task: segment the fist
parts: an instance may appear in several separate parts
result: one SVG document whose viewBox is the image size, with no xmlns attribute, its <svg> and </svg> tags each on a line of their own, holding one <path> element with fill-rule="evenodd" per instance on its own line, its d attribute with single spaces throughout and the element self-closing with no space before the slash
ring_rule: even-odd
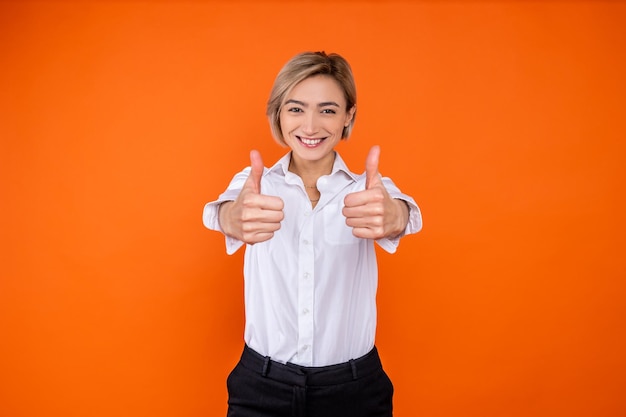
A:
<svg viewBox="0 0 626 417">
<path fill-rule="evenodd" d="M 222 203 L 219 212 L 220 224 L 225 234 L 249 244 L 262 242 L 271 239 L 280 227 L 280 223 L 284 217 L 283 209 L 285 204 L 279 197 L 263 195 L 261 191 L 261 180 L 264 168 L 261 156 L 257 150 L 250 151 L 251 171 L 235 201 Z"/>
<path fill-rule="evenodd" d="M 408 208 L 403 201 L 391 198 L 383 184 L 381 175 L 378 170 L 380 151 L 380 146 L 375 146 L 370 149 L 365 163 L 366 173 L 366 183 L 365 190 L 348 194 L 344 199 L 344 207 L 342 212 L 346 219 L 346 224 L 353 229 L 353 235 L 360 238 L 369 239 L 378 239 L 388 237 L 395 237 L 403 232 L 408 221 Z"/>
</svg>

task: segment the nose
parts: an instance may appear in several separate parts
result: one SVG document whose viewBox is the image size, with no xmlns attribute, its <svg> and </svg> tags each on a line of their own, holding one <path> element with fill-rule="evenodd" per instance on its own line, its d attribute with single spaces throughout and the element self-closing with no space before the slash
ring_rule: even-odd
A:
<svg viewBox="0 0 626 417">
<path fill-rule="evenodd" d="M 313 111 L 308 111 L 305 115 L 301 128 L 303 133 L 308 136 L 311 136 L 318 132 L 319 127 L 318 126 L 318 117 L 317 113 Z"/>
</svg>

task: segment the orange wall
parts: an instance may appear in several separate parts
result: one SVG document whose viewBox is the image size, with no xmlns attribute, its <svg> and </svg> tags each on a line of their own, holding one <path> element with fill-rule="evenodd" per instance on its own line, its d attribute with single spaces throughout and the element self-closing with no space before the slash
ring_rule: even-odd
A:
<svg viewBox="0 0 626 417">
<path fill-rule="evenodd" d="M 277 70 L 293 54 L 310 49 L 341 52 L 353 64 L 359 89 L 359 113 L 353 137 L 339 149 L 353 169 L 362 171 L 367 150 L 374 144 L 382 145 L 381 170 L 422 204 L 424 232 L 404 240 L 396 256 L 380 252 L 379 330 L 377 343 L 396 388 L 397 416 L 595 416 L 626 416 L 626 225 L 625 2 L 488 2 L 256 1 L 162 1 L 0 1 L 0 397 L 0 417 L 220 416 L 226 412 L 225 379 L 243 347 L 242 252 L 227 258 L 221 236 L 202 228 L 202 205 L 219 194 L 235 172 L 247 165 L 250 148 L 260 149 L 268 165 L 285 152 L 271 141 L 263 106 Z"/>
</svg>

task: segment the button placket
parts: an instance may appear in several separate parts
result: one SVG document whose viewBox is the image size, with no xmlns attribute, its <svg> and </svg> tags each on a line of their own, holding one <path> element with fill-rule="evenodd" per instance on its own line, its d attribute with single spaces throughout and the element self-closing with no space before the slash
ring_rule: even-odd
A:
<svg viewBox="0 0 626 417">
<path fill-rule="evenodd" d="M 300 363 L 312 365 L 313 361 L 313 351 L 312 347 L 314 342 L 313 337 L 314 324 L 312 311 L 314 311 L 314 254 L 313 235 L 313 220 L 311 216 L 305 216 L 304 223 L 300 237 L 300 241 L 298 257 L 299 257 L 298 302 L 298 357 Z"/>
</svg>

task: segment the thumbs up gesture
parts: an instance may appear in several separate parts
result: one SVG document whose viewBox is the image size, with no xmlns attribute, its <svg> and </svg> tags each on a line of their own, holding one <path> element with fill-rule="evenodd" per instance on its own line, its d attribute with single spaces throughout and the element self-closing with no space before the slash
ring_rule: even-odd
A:
<svg viewBox="0 0 626 417">
<path fill-rule="evenodd" d="M 342 212 L 346 219 L 346 224 L 353 228 L 353 235 L 360 238 L 369 239 L 378 239 L 388 237 L 394 237 L 400 235 L 404 230 L 408 221 L 408 207 L 403 201 L 391 198 L 383 184 L 381 176 L 378 171 L 380 152 L 380 146 L 374 146 L 370 150 L 366 160 L 366 185 L 365 190 L 348 194 L 344 199 L 344 207 Z"/>
<path fill-rule="evenodd" d="M 257 243 L 269 240 L 280 227 L 280 223 L 284 217 L 283 211 L 284 203 L 279 197 L 261 194 L 261 180 L 264 168 L 261 156 L 257 150 L 250 151 L 251 171 L 236 200 L 222 203 L 219 210 L 219 219 L 221 227 L 225 234 L 249 244 Z"/>
</svg>

